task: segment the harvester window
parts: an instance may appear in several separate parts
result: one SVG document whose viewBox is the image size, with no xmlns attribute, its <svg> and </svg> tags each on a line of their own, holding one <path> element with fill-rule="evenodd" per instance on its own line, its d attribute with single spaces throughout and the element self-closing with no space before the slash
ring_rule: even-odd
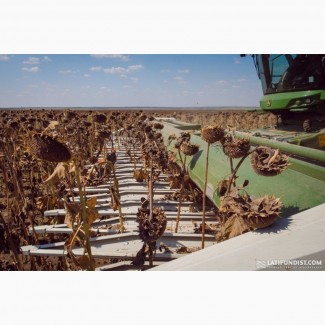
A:
<svg viewBox="0 0 325 325">
<path fill-rule="evenodd" d="M 312 89 L 322 88 L 324 85 L 324 80 L 322 70 L 321 59 L 322 55 L 297 55 L 297 56 L 290 66 L 288 68 L 281 79 L 277 90 L 278 92 L 283 91 L 297 90 Z"/>
<path fill-rule="evenodd" d="M 272 54 L 274 55 L 264 55 L 258 56 L 257 61 L 259 75 L 261 79 L 264 94 L 269 94 L 281 92 L 285 92 L 325 88 L 325 81 L 323 68 L 324 62 L 323 64 L 324 55 L 308 55 L 302 54 L 298 55 L 284 54 L 278 55 Z"/>
</svg>

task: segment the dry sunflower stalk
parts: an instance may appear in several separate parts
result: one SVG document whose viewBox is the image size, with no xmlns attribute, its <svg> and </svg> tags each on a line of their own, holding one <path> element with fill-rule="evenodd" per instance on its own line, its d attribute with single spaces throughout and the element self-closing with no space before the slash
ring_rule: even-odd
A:
<svg viewBox="0 0 325 325">
<path fill-rule="evenodd" d="M 145 262 L 146 255 L 149 255 L 149 262 L 152 267 L 152 260 L 157 249 L 156 245 L 156 241 L 162 236 L 166 228 L 167 224 L 167 220 L 164 212 L 162 208 L 160 207 L 153 208 L 152 215 L 150 218 L 149 200 L 142 198 L 142 207 L 138 210 L 137 217 L 136 221 L 138 222 L 139 234 L 140 237 L 144 243 L 142 247 L 137 254 L 132 263 L 137 267 L 142 268 Z"/>
<path fill-rule="evenodd" d="M 202 214 L 202 237 L 201 246 L 202 250 L 204 248 L 205 240 L 205 225 L 206 203 L 206 195 L 208 179 L 209 153 L 210 145 L 211 145 L 218 141 L 221 141 L 224 137 L 225 132 L 224 129 L 217 125 L 209 125 L 201 129 L 201 138 L 207 142 L 206 156 L 205 169 L 204 184 L 203 191 Z"/>
</svg>

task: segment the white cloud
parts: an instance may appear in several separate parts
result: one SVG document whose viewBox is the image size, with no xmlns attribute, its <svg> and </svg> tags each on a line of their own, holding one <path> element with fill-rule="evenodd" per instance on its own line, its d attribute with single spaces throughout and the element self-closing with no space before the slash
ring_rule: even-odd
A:
<svg viewBox="0 0 325 325">
<path fill-rule="evenodd" d="M 127 89 L 132 88 L 132 86 L 128 85 L 123 85 L 122 88 Z"/>
<path fill-rule="evenodd" d="M 234 63 L 236 64 L 240 64 L 241 62 L 240 58 L 234 58 Z"/>
<path fill-rule="evenodd" d="M 239 79 L 238 78 L 237 82 L 246 82 L 247 80 L 243 78 Z"/>
<path fill-rule="evenodd" d="M 91 76 L 88 74 L 84 74 L 84 77 L 88 77 L 87 78 Z"/>
<path fill-rule="evenodd" d="M 168 69 L 163 69 L 159 71 L 162 73 L 168 73 L 171 71 Z"/>
<path fill-rule="evenodd" d="M 91 55 L 91 56 L 98 59 L 106 59 L 104 58 L 111 59 L 117 59 L 123 61 L 127 61 L 129 60 L 129 56 L 128 55 L 116 54 L 95 54 Z"/>
<path fill-rule="evenodd" d="M 241 88 L 241 86 L 237 85 L 233 85 L 232 88 Z"/>
<path fill-rule="evenodd" d="M 133 77 L 129 79 L 131 80 L 131 81 L 135 83 L 136 83 L 141 79 Z"/>
<path fill-rule="evenodd" d="M 9 55 L 0 55 L 0 61 L 9 61 L 10 60 Z"/>
<path fill-rule="evenodd" d="M 227 83 L 227 81 L 225 80 L 218 80 L 213 83 L 216 85 L 228 84 Z"/>
<path fill-rule="evenodd" d="M 35 73 L 39 71 L 39 67 L 30 67 L 32 68 L 23 67 L 22 70 L 23 71 Z"/>
<path fill-rule="evenodd" d="M 28 87 L 31 88 L 39 88 L 39 86 L 34 84 L 29 84 Z"/>
<path fill-rule="evenodd" d="M 49 62 L 53 61 L 47 56 L 44 56 L 43 59 L 43 61 Z"/>
<path fill-rule="evenodd" d="M 104 72 L 108 74 L 123 74 L 128 73 L 127 68 L 119 67 L 111 67 L 113 68 L 108 68 L 104 69 Z"/>
<path fill-rule="evenodd" d="M 173 79 L 179 84 L 185 84 L 186 82 L 183 77 L 177 76 L 176 75 Z"/>
<path fill-rule="evenodd" d="M 69 69 L 65 70 L 60 70 L 59 73 L 64 74 L 75 74 L 81 72 L 78 70 L 72 70 Z"/>
<path fill-rule="evenodd" d="M 128 73 L 128 70 L 126 68 L 118 67 L 114 67 L 110 68 L 104 69 L 104 72 L 110 74 L 123 74 Z"/>
<path fill-rule="evenodd" d="M 122 67 L 115 67 L 104 69 L 103 71 L 108 74 L 115 74 L 124 75 L 129 73 L 138 71 L 144 68 L 142 65 L 131 65 L 126 68 Z"/>
<path fill-rule="evenodd" d="M 128 71 L 138 71 L 144 68 L 142 65 L 130 65 L 132 66 L 128 66 Z"/>
<path fill-rule="evenodd" d="M 95 67 L 91 67 L 89 70 L 93 72 L 98 71 L 99 71 L 103 68 L 100 66 L 93 66 Z"/>
<path fill-rule="evenodd" d="M 38 65 L 40 63 L 40 59 L 35 57 L 29 57 L 27 60 L 23 61 L 23 64 Z"/>
<path fill-rule="evenodd" d="M 188 69 L 184 69 L 182 70 L 180 69 L 176 71 L 179 73 L 188 73 L 191 71 Z"/>
</svg>

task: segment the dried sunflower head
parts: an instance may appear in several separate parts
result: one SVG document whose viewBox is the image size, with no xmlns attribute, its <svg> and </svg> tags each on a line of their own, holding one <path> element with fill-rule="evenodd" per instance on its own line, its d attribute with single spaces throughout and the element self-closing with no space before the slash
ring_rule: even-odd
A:
<svg viewBox="0 0 325 325">
<path fill-rule="evenodd" d="M 71 159 L 71 154 L 69 150 L 65 145 L 50 137 L 50 136 L 38 134 L 34 134 L 31 139 L 30 144 L 30 150 L 32 154 L 41 159 L 53 162 L 60 162 L 67 161 Z"/>
<path fill-rule="evenodd" d="M 164 127 L 164 125 L 160 123 L 157 122 L 153 124 L 153 127 L 156 129 L 163 129 Z"/>
<path fill-rule="evenodd" d="M 253 169 L 257 174 L 265 176 L 275 176 L 279 174 L 289 166 L 288 161 L 289 157 L 286 155 L 279 152 L 279 149 L 273 149 L 269 147 L 259 146 L 254 151 L 251 156 L 251 165 Z"/>
<path fill-rule="evenodd" d="M 259 229 L 268 227 L 272 224 L 279 218 L 280 212 L 282 205 L 279 198 L 273 196 L 269 196 L 265 195 L 264 197 L 255 199 L 250 202 L 250 211 L 242 218 L 248 226 L 253 229 Z"/>
<path fill-rule="evenodd" d="M 149 209 L 146 208 L 144 213 L 140 208 L 136 220 L 139 224 L 139 235 L 142 240 L 146 243 L 152 243 L 158 240 L 163 234 L 166 228 L 167 224 L 167 220 L 164 212 L 161 207 L 155 207 L 152 212 L 152 218 L 150 221 L 149 213 Z"/>
<path fill-rule="evenodd" d="M 180 137 L 183 141 L 184 143 L 184 141 L 188 142 L 190 140 L 191 136 L 192 135 L 188 132 L 181 132 Z"/>
<path fill-rule="evenodd" d="M 155 133 L 156 140 L 157 139 L 163 138 L 162 137 L 162 133 L 159 132 Z"/>
<path fill-rule="evenodd" d="M 223 227 L 227 228 L 232 235 L 229 238 L 236 236 L 248 230 L 264 228 L 269 226 L 275 222 L 279 217 L 280 211 L 282 206 L 280 201 L 281 200 L 272 196 L 265 196 L 261 198 L 253 199 L 248 195 L 239 195 L 236 190 L 232 195 L 227 196 L 222 199 L 220 208 L 218 212 L 219 216 L 225 217 L 226 221 Z M 241 221 L 238 223 L 233 224 L 237 219 Z"/>
<path fill-rule="evenodd" d="M 186 142 L 183 142 L 180 147 L 181 152 L 188 156 L 192 156 L 196 154 L 198 152 L 199 148 L 199 146 L 197 145 Z"/>
<path fill-rule="evenodd" d="M 183 142 L 189 142 L 190 140 L 191 134 L 187 132 L 182 132 L 180 136 L 177 138 L 177 142 L 175 144 L 175 148 L 178 149 L 179 149 Z"/>
<path fill-rule="evenodd" d="M 111 135 L 111 132 L 109 131 L 100 131 L 96 133 L 96 138 L 102 140 L 109 139 Z"/>
<path fill-rule="evenodd" d="M 83 124 L 85 127 L 90 127 L 92 125 L 91 122 L 85 120 L 84 119 Z"/>
<path fill-rule="evenodd" d="M 94 122 L 102 124 L 106 123 L 107 119 L 107 116 L 103 114 L 97 114 L 93 116 L 93 118 Z"/>
<path fill-rule="evenodd" d="M 146 132 L 147 139 L 150 140 L 154 140 L 155 138 L 154 134 L 152 132 L 148 132 L 147 134 Z"/>
<path fill-rule="evenodd" d="M 246 155 L 248 152 L 250 148 L 250 143 L 248 139 L 231 139 L 231 141 L 227 140 L 223 142 L 223 150 L 225 154 L 231 158 L 240 158 Z"/>
<path fill-rule="evenodd" d="M 204 140 L 210 144 L 212 144 L 216 142 L 221 140 L 224 136 L 224 131 L 220 126 L 216 125 L 210 125 L 201 129 L 201 136 Z"/>
<path fill-rule="evenodd" d="M 152 131 L 152 127 L 150 125 L 146 125 L 144 128 L 145 133 L 148 133 Z"/>
<path fill-rule="evenodd" d="M 148 117 L 144 114 L 142 114 L 139 116 L 139 120 L 141 121 L 145 121 L 147 118 Z"/>
<path fill-rule="evenodd" d="M 76 113 L 72 111 L 68 111 L 70 110 L 64 112 L 64 114 L 65 118 L 70 120 L 76 117 Z"/>
<path fill-rule="evenodd" d="M 45 128 L 49 126 L 50 122 L 46 120 L 43 120 L 42 123 L 43 127 Z"/>
<path fill-rule="evenodd" d="M 115 164 L 117 159 L 117 156 L 115 151 L 110 152 L 112 153 L 107 153 L 106 158 L 106 160 L 112 162 L 112 164 Z"/>
<path fill-rule="evenodd" d="M 16 120 L 12 120 L 8 122 L 8 126 L 12 129 L 14 130 L 18 130 L 19 128 L 19 124 Z"/>
</svg>

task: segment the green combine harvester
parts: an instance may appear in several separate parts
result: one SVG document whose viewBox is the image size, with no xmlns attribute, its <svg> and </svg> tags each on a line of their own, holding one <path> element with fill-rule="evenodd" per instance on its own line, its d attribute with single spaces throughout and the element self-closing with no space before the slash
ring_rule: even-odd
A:
<svg viewBox="0 0 325 325">
<path fill-rule="evenodd" d="M 278 119 L 278 128 L 290 131 L 304 131 L 312 134 L 308 135 L 304 134 L 299 135 L 295 138 L 290 139 L 289 143 L 296 144 L 307 147 L 321 150 L 325 150 L 325 55 L 253 55 L 254 62 L 259 77 L 261 81 L 264 95 L 260 101 L 260 106 L 263 111 L 271 112 L 277 115 Z"/>
<path fill-rule="evenodd" d="M 233 131 L 234 137 L 248 139 L 252 147 L 265 146 L 277 149 L 289 156 L 289 168 L 275 177 L 266 177 L 255 174 L 251 166 L 250 159 L 246 159 L 241 166 L 237 174 L 238 178 L 236 182 L 241 185 L 245 180 L 249 180 L 249 184 L 246 188 L 250 195 L 254 197 L 260 197 L 267 194 L 280 198 L 283 204 L 282 216 L 287 217 L 325 203 L 325 80 L 325 55 L 252 55 L 262 86 L 264 95 L 260 102 L 261 113 L 270 112 L 277 116 L 277 124 L 273 128 L 239 131 Z M 164 122 L 165 127 L 162 131 L 167 145 L 169 135 L 174 134 L 178 136 L 185 131 L 193 131 L 191 142 L 200 146 L 200 151 L 189 159 L 189 172 L 192 180 L 202 189 L 204 183 L 205 161 L 207 143 L 200 138 L 201 125 L 195 125 L 171 119 Z M 216 204 L 220 204 L 220 190 L 217 185 L 222 181 L 229 178 L 229 158 L 224 154 L 221 146 L 215 145 L 210 148 L 207 196 Z M 173 150 L 173 143 L 169 145 L 169 149 Z M 234 159 L 235 165 L 240 159 Z"/>
</svg>

